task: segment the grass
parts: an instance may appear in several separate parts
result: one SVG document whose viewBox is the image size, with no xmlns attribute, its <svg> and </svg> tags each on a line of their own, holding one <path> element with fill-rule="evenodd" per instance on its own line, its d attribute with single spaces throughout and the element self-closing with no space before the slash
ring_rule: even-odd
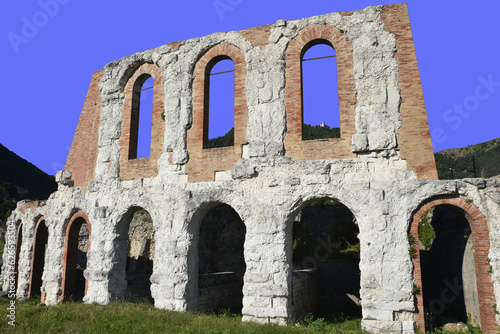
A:
<svg viewBox="0 0 500 334">
<path fill-rule="evenodd" d="M 56 306 L 45 306 L 34 300 L 16 301 L 16 327 L 8 326 L 7 310 L 10 300 L 3 297 L 0 301 L 0 333 L 118 333 L 122 334 L 133 333 L 218 334 L 250 334 L 323 333 L 361 333 L 357 328 L 356 320 L 348 315 L 341 315 L 332 320 L 321 318 L 317 319 L 309 318 L 301 324 L 290 326 L 264 325 L 241 322 L 241 317 L 223 311 L 220 315 L 210 314 L 183 313 L 157 309 L 150 304 L 112 303 L 107 305 L 87 304 L 79 302 L 71 302 L 60 304 Z"/>
</svg>

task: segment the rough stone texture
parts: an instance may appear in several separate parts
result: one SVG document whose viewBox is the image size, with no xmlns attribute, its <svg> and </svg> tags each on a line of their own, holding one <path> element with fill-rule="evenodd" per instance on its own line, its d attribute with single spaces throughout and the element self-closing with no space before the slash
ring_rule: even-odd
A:
<svg viewBox="0 0 500 334">
<path fill-rule="evenodd" d="M 494 314 L 492 304 L 500 304 L 500 182 L 496 180 L 459 180 L 437 181 L 428 128 L 411 36 L 406 4 L 371 7 L 356 12 L 334 13 L 292 21 L 280 20 L 274 24 L 237 32 L 217 33 L 140 52 L 110 63 L 95 74 L 79 125 L 65 169 L 74 172 L 73 186 L 66 171 L 58 175 L 59 188 L 46 202 L 19 203 L 7 223 L 22 223 L 22 243 L 19 254 L 18 297 L 25 298 L 29 287 L 35 226 L 43 216 L 49 235 L 42 280 L 42 293 L 46 305 L 60 302 L 66 226 L 76 212 L 85 211 L 92 231 L 86 269 L 87 291 L 83 301 L 103 304 L 124 298 L 126 288 L 126 240 L 133 213 L 140 209 L 146 210 L 151 218 L 155 241 L 151 292 L 155 307 L 180 311 L 199 309 L 198 276 L 198 242 L 201 222 L 208 211 L 220 203 L 231 205 L 245 224 L 244 256 L 246 268 L 243 280 L 243 321 L 286 324 L 295 318 L 292 297 L 292 227 L 295 216 L 313 200 L 327 198 L 338 200 L 352 212 L 359 228 L 361 285 L 359 293 L 363 310 L 362 327 L 372 333 L 402 332 L 409 333 L 424 325 L 420 297 L 412 292 L 420 274 L 419 264 L 409 257 L 408 232 L 423 206 L 434 205 L 444 198 L 469 211 L 473 238 L 479 242 L 475 257 L 477 282 L 487 297 L 480 298 L 481 325 L 486 332 L 496 333 L 499 316 Z M 325 38 L 323 29 L 324 25 L 344 42 L 336 53 L 346 55 L 343 81 L 350 84 L 355 94 L 339 98 L 346 113 L 341 118 L 341 138 L 321 143 L 312 140 L 306 156 L 295 155 L 293 147 L 302 145 L 293 141 L 288 116 L 299 117 L 301 110 L 292 116 L 286 104 L 289 97 L 299 103 L 300 97 L 284 94 L 291 75 L 300 76 L 287 70 L 287 49 L 297 36 L 311 40 Z M 196 154 L 189 154 L 189 138 L 204 138 L 189 131 L 203 131 L 197 98 L 203 91 L 193 89 L 196 82 L 195 68 L 199 60 L 213 48 L 223 44 L 230 45 L 244 60 L 245 88 L 237 93 L 247 105 L 242 117 L 247 123 L 230 155 L 232 160 L 222 170 L 192 178 L 212 161 L 226 157 L 217 150 L 202 149 Z M 127 82 L 144 63 L 162 71 L 165 120 L 161 127 L 163 144 L 159 157 L 145 164 L 137 163 L 137 173 L 148 177 L 122 178 L 123 120 Z M 7 280 L 8 264 L 4 256 L 3 283 Z M 489 274 L 486 259 L 492 266 Z M 90 142 L 90 150 L 82 141 Z"/>
</svg>

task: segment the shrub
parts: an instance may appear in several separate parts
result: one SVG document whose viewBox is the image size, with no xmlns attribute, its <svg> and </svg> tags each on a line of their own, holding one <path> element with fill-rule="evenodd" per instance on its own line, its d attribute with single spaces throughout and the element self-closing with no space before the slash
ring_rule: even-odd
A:
<svg viewBox="0 0 500 334">
<path fill-rule="evenodd" d="M 429 222 L 428 215 L 431 209 L 427 210 L 429 211 L 426 211 L 420 220 L 418 226 L 418 233 L 419 239 L 422 244 L 425 248 L 427 250 L 432 246 L 432 242 L 436 235 Z"/>
</svg>

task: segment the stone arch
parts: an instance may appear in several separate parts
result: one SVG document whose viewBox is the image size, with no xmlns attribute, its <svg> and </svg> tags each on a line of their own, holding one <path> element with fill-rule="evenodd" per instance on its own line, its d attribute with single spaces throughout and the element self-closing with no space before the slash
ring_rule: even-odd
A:
<svg viewBox="0 0 500 334">
<path fill-rule="evenodd" d="M 355 157 L 351 149 L 351 136 L 356 133 L 355 124 L 356 91 L 353 73 L 353 64 L 352 45 L 348 37 L 335 27 L 326 25 L 311 25 L 303 28 L 300 32 L 288 45 L 286 51 L 286 75 L 285 98 L 287 129 L 285 140 L 285 146 L 286 154 L 297 160 L 326 159 Z M 302 56 L 309 47 L 319 43 L 324 43 L 333 47 L 337 55 L 337 66 L 340 126 L 340 138 L 333 138 L 303 141 L 302 136 L 303 112 L 302 83 L 301 70 Z"/>
<path fill-rule="evenodd" d="M 216 39 L 210 40 L 204 43 L 200 43 L 201 47 L 198 48 L 192 52 L 187 60 L 188 66 L 188 73 L 194 74 L 198 65 L 199 60 L 208 52 L 213 48 L 221 44 L 225 44 L 235 48 L 244 52 L 253 48 L 252 43 L 239 32 L 230 32 L 225 34 L 226 36 L 221 37 Z M 238 36 L 228 36 L 235 33 Z M 181 46 L 180 49 L 182 51 L 183 46 Z"/>
<path fill-rule="evenodd" d="M 286 235 L 287 255 L 290 281 L 289 304 L 292 310 L 291 314 L 294 320 L 298 320 L 321 309 L 342 307 L 355 309 L 361 316 L 361 302 L 360 291 L 361 273 L 359 268 L 360 252 L 359 228 L 355 215 L 352 210 L 334 196 L 308 196 L 293 205 L 294 209 L 289 212 L 286 224 Z M 303 225 L 308 234 L 308 242 L 297 243 L 297 227 L 299 223 Z M 295 256 L 298 251 L 301 256 Z"/>
<path fill-rule="evenodd" d="M 71 217 L 68 223 L 64 227 L 65 241 L 64 245 L 63 262 L 62 289 L 61 300 L 72 298 L 81 301 L 86 294 L 88 287 L 88 282 L 84 277 L 84 271 L 87 266 L 87 255 L 91 245 L 91 225 L 88 216 L 84 211 L 78 210 Z"/>
<path fill-rule="evenodd" d="M 484 332 L 491 333 L 496 333 L 498 326 L 495 317 L 493 306 L 495 302 L 492 278 L 487 261 L 490 244 L 488 224 L 485 217 L 479 209 L 470 201 L 460 196 L 455 197 L 437 197 L 431 198 L 423 202 L 414 212 L 410 221 L 409 231 L 415 241 L 419 241 L 419 230 L 418 226 L 421 219 L 426 216 L 428 211 L 433 208 L 446 205 L 461 209 L 471 229 L 472 241 L 472 247 L 474 250 L 474 267 L 476 274 L 478 299 L 480 300 L 479 309 L 481 320 L 481 328 Z M 415 300 L 416 306 L 415 321 L 418 327 L 424 329 L 426 324 L 424 310 L 424 302 L 422 294 L 415 294 Z M 412 261 L 414 269 L 413 272 L 416 287 L 422 288 L 422 272 L 420 252 L 417 251 Z"/>
<path fill-rule="evenodd" d="M 115 258 L 116 263 L 114 269 L 117 273 L 118 283 L 121 289 L 115 293 L 118 298 L 133 302 L 140 301 L 153 302 L 153 298 L 151 292 L 151 277 L 153 273 L 153 266 L 155 243 L 155 226 L 152 216 L 148 210 L 141 206 L 136 205 L 128 207 L 126 212 L 122 214 L 115 228 L 115 232 L 116 236 L 114 240 Z"/>
<path fill-rule="evenodd" d="M 16 236 L 15 256 L 14 269 L 15 281 L 14 279 L 15 288 L 15 292 L 17 295 L 18 284 L 19 272 L 18 274 L 19 269 L 19 265 L 20 255 L 23 239 L 23 232 L 22 234 L 23 225 L 22 221 L 19 219 L 16 223 L 17 227 Z"/>
<path fill-rule="evenodd" d="M 246 233 L 246 226 L 240 215 L 231 205 L 218 201 L 202 204 L 194 213 L 188 227 L 190 242 L 188 253 L 188 278 L 187 295 L 188 309 L 200 311 L 217 311 L 221 309 L 230 309 L 234 312 L 240 312 L 243 305 L 243 277 L 246 270 L 246 264 L 244 256 L 244 245 Z"/>
<path fill-rule="evenodd" d="M 241 159 L 243 146 L 247 143 L 246 132 L 248 119 L 245 88 L 246 76 L 246 68 L 245 57 L 241 50 L 231 44 L 221 43 L 214 46 L 204 53 L 196 63 L 194 68 L 193 93 L 193 124 L 187 135 L 187 148 L 189 152 L 190 158 L 186 166 L 186 171 L 191 182 L 214 180 L 216 171 L 228 170 L 234 167 L 237 161 Z M 213 149 L 206 149 L 208 138 L 208 79 L 207 74 L 216 62 L 224 58 L 232 60 L 234 64 L 234 81 L 235 87 L 234 108 L 234 145 Z"/>
<path fill-rule="evenodd" d="M 128 180 L 140 177 L 153 177 L 157 175 L 157 162 L 163 151 L 164 131 L 165 123 L 162 119 L 162 115 L 165 111 L 164 102 L 164 75 L 162 71 L 158 66 L 148 63 L 144 63 L 140 65 L 135 65 L 128 78 L 124 87 L 124 98 L 122 108 L 122 129 L 119 142 L 120 150 L 120 175 L 123 180 Z M 138 111 L 134 103 L 134 95 L 137 90 L 137 84 L 145 82 L 145 78 L 151 76 L 154 82 L 153 97 L 151 135 L 151 143 L 150 156 L 138 159 L 131 159 L 131 151 L 136 144 L 137 138 L 137 134 L 135 130 L 137 120 L 133 114 Z"/>
<path fill-rule="evenodd" d="M 33 247 L 29 285 L 28 298 L 40 295 L 41 297 L 41 301 L 43 304 L 45 297 L 45 293 L 42 292 L 43 281 L 42 279 L 45 263 L 45 254 L 48 242 L 48 229 L 45 218 L 42 215 L 38 220 L 35 226 L 34 238 Z"/>
</svg>

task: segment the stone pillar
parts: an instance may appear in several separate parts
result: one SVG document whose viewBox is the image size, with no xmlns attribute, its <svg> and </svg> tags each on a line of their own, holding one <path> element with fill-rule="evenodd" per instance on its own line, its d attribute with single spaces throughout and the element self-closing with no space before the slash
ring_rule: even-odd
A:
<svg viewBox="0 0 500 334">
<path fill-rule="evenodd" d="M 46 220 L 48 231 L 48 241 L 45 256 L 44 266 L 42 278 L 42 301 L 47 305 L 56 305 L 60 300 L 62 291 L 61 287 L 62 277 L 62 273 L 63 249 L 65 236 L 62 230 L 62 225 L 63 221 L 54 217 L 53 220 Z"/>
<path fill-rule="evenodd" d="M 286 238 L 286 217 L 274 207 L 265 207 L 255 208 L 256 214 L 245 221 L 247 227 L 245 244 L 244 249 L 245 253 L 246 269 L 244 279 L 242 320 L 263 323 L 274 323 L 285 325 L 291 317 L 291 247 L 291 238 Z"/>
<path fill-rule="evenodd" d="M 107 221 L 107 215 L 104 207 L 96 208 L 92 222 L 91 247 L 87 254 L 87 269 L 83 272 L 88 285 L 87 292 L 83 300 L 87 303 L 93 303 L 106 304 L 113 300 L 120 299 L 123 295 L 123 284 L 126 284 L 125 277 L 117 277 L 118 272 L 114 267 L 114 260 L 116 255 L 119 251 L 115 245 L 115 239 L 117 236 L 113 231 L 113 224 Z M 122 292 L 120 296 L 118 290 Z"/>
<path fill-rule="evenodd" d="M 361 294 L 363 319 L 362 323 L 363 329 L 371 333 L 379 333 L 396 332 L 413 333 L 415 329 L 413 314 L 415 309 L 412 291 L 413 287 L 412 266 L 409 254 L 409 245 L 407 239 L 408 217 L 400 211 L 401 205 L 390 204 L 400 202 L 402 198 L 390 198 L 390 190 L 370 189 L 369 202 L 362 215 L 357 216 L 360 231 L 359 238 L 361 242 L 360 266 L 361 274 Z"/>
<path fill-rule="evenodd" d="M 17 299 L 23 299 L 28 297 L 29 286 L 30 282 L 29 282 L 31 270 L 31 264 L 33 248 L 34 238 L 34 234 L 35 224 L 33 215 L 29 215 L 29 217 L 23 217 L 23 240 L 19 256 L 19 261 L 18 265 L 19 271 L 18 275 L 17 292 Z"/>
<path fill-rule="evenodd" d="M 189 309 L 193 310 L 196 306 L 194 287 L 189 284 L 188 273 L 194 271 L 187 269 L 192 267 L 188 260 L 190 244 L 190 239 L 186 230 L 176 231 L 169 227 L 164 227 L 155 232 L 155 254 L 153 274 L 151 278 L 152 283 L 151 287 L 152 295 L 155 301 L 155 307 L 165 309 L 177 311 L 185 311 Z"/>
</svg>

